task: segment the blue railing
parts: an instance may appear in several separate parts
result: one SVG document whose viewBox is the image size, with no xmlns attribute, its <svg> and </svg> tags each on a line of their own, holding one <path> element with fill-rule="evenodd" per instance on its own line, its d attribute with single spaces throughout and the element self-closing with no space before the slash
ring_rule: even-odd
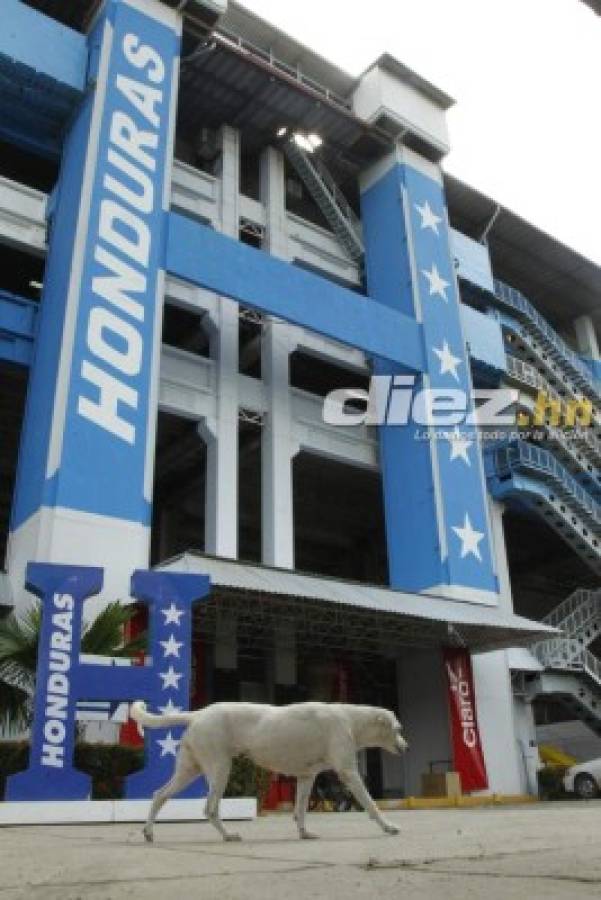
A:
<svg viewBox="0 0 601 900">
<path fill-rule="evenodd" d="M 601 399 L 601 393 L 589 367 L 565 342 L 525 296 L 521 292 L 499 280 L 494 279 L 494 294 L 497 300 L 508 306 L 524 320 L 534 327 L 543 341 L 561 358 L 564 364 L 568 366 L 576 380 L 593 394 L 595 398 Z"/>
<path fill-rule="evenodd" d="M 519 473 L 537 476 L 546 482 L 552 484 L 561 496 L 575 504 L 583 511 L 591 522 L 601 530 L 601 505 L 596 502 L 589 493 L 556 459 L 550 452 L 520 440 L 492 448 L 486 453 L 486 470 L 489 478 L 496 478 L 501 481 Z"/>
<path fill-rule="evenodd" d="M 4 290 L 0 289 L 0 360 L 27 366 L 31 363 L 39 303 L 13 294 Z"/>
</svg>

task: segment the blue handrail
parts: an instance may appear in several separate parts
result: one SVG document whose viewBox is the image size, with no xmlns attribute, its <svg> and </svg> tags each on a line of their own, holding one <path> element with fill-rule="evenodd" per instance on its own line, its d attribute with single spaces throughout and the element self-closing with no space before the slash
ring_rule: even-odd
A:
<svg viewBox="0 0 601 900">
<path fill-rule="evenodd" d="M 550 344 L 557 354 L 562 357 L 565 364 L 570 368 L 577 379 L 584 383 L 593 396 L 601 400 L 601 394 L 590 369 L 587 365 L 565 342 L 525 296 L 521 292 L 498 279 L 494 279 L 494 294 L 497 300 L 503 303 L 519 314 L 520 318 L 525 319 L 536 328 L 541 338 Z"/>
<path fill-rule="evenodd" d="M 552 482 L 559 491 L 577 504 L 601 530 L 601 505 L 597 503 L 586 489 L 565 469 L 549 451 L 520 440 L 516 440 L 508 444 L 503 444 L 490 449 L 487 453 L 487 475 L 503 480 L 510 477 L 515 473 L 524 472 L 537 475 L 546 481 Z"/>
</svg>

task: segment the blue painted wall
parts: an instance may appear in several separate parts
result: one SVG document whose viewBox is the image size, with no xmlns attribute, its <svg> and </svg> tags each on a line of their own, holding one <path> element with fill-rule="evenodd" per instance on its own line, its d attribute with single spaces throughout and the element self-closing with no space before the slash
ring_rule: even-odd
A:
<svg viewBox="0 0 601 900">
<path fill-rule="evenodd" d="M 506 372 L 507 366 L 505 349 L 502 330 L 499 322 L 493 317 L 462 304 L 461 309 L 461 318 L 469 355 L 473 361 L 482 364 L 498 374 Z"/>
</svg>

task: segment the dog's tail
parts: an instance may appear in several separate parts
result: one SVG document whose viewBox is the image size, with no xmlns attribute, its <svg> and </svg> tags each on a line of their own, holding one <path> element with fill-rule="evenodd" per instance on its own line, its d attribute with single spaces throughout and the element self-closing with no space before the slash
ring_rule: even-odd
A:
<svg viewBox="0 0 601 900">
<path fill-rule="evenodd" d="M 138 725 L 138 729 L 141 735 L 143 735 L 143 726 L 152 729 L 182 725 L 188 725 L 193 720 L 194 712 L 184 711 L 171 714 L 161 715 L 152 714 L 147 711 L 146 704 L 142 701 L 135 701 L 130 708 L 130 716 Z"/>
</svg>

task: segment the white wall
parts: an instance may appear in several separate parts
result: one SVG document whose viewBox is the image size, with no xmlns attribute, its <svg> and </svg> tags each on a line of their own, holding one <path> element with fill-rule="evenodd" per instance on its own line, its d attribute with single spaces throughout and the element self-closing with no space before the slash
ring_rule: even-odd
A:
<svg viewBox="0 0 601 900">
<path fill-rule="evenodd" d="M 514 696 L 514 714 L 516 738 L 522 765 L 522 793 L 527 793 L 535 795 L 538 793 L 537 772 L 541 765 L 538 752 L 536 730 L 533 713 L 532 704 L 519 696 Z"/>
<path fill-rule="evenodd" d="M 525 773 L 522 751 L 518 738 L 508 653 L 502 650 L 472 656 L 478 722 L 489 782 L 489 791 L 506 794 L 519 794 L 525 791 Z M 499 604 L 501 609 L 509 614 L 513 607 L 503 527 L 503 503 L 490 499 L 490 511 L 493 549 L 499 581 Z"/>
<path fill-rule="evenodd" d="M 478 721 L 489 782 L 489 791 L 494 793 L 509 794 L 518 794 L 523 792 L 523 765 L 515 727 L 512 687 L 506 652 L 502 650 L 484 654 L 477 654 L 472 657 Z"/>
</svg>

